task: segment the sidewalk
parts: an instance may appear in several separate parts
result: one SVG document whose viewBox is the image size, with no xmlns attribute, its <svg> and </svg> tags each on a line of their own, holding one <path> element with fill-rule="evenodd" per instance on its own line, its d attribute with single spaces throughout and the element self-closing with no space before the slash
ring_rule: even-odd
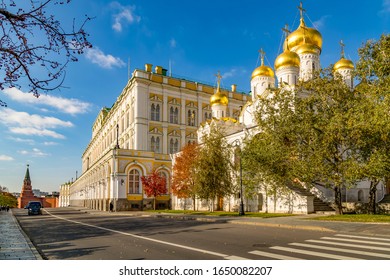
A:
<svg viewBox="0 0 390 280">
<path fill-rule="evenodd" d="M 42 258 L 29 239 L 24 233 L 12 213 L 12 209 L 8 212 L 4 211 L 0 211 L 0 260 L 42 260 Z"/>
</svg>

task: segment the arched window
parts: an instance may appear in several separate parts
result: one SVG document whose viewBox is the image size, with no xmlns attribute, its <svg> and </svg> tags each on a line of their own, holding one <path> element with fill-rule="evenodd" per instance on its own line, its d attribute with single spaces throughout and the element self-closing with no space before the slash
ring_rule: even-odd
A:
<svg viewBox="0 0 390 280">
<path fill-rule="evenodd" d="M 158 121 L 160 120 L 160 106 L 158 103 L 157 105 L 153 104 L 151 106 L 151 120 Z"/>
<path fill-rule="evenodd" d="M 178 120 L 179 112 L 178 114 L 178 109 L 176 106 L 174 114 L 174 123 L 177 124 L 178 124 Z"/>
<path fill-rule="evenodd" d="M 160 137 L 156 137 L 152 136 L 151 139 L 150 146 L 150 150 L 154 152 L 159 153 L 160 151 Z"/>
<path fill-rule="evenodd" d="M 157 104 L 156 109 L 156 119 L 154 120 L 159 121 L 160 121 L 160 106 L 161 105 Z"/>
<path fill-rule="evenodd" d="M 208 118 L 211 119 L 212 117 L 212 113 L 210 111 L 209 116 Z"/>
<path fill-rule="evenodd" d="M 151 107 L 151 120 L 155 120 L 155 117 L 156 109 L 154 104 L 152 104 Z"/>
<path fill-rule="evenodd" d="M 208 116 L 207 112 L 205 112 L 204 116 L 204 120 L 205 122 L 208 118 Z"/>
<path fill-rule="evenodd" d="M 363 202 L 364 200 L 364 195 L 362 190 L 359 190 L 358 193 L 358 202 Z"/>
<path fill-rule="evenodd" d="M 178 152 L 179 150 L 179 142 L 177 138 L 175 141 L 174 148 L 174 152 Z"/>
<path fill-rule="evenodd" d="M 191 113 L 191 110 L 188 110 L 187 119 L 187 125 L 191 126 L 195 126 L 195 111 L 194 109 Z"/>
<path fill-rule="evenodd" d="M 187 125 L 191 125 L 191 115 L 192 115 L 190 110 L 188 110 L 187 117 Z"/>
<path fill-rule="evenodd" d="M 169 151 L 172 155 L 174 152 L 174 140 L 172 139 L 170 139 Z"/>
<path fill-rule="evenodd" d="M 172 107 L 170 107 L 170 123 L 174 123 L 174 108 Z"/>
<path fill-rule="evenodd" d="M 135 169 L 131 169 L 128 175 L 129 188 L 128 186 L 128 194 L 139 194 L 141 193 L 140 184 L 140 174 L 138 170 Z"/>
<path fill-rule="evenodd" d="M 160 137 L 156 137 L 155 148 L 155 152 L 159 153 L 160 151 Z"/>
<path fill-rule="evenodd" d="M 156 147 L 156 143 L 155 138 L 153 135 L 151 138 L 151 145 L 150 150 L 155 152 Z"/>
</svg>

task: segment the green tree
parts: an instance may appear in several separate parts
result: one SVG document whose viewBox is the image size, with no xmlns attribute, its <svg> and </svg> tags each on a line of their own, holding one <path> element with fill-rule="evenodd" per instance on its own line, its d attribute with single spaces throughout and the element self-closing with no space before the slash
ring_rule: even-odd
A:
<svg viewBox="0 0 390 280">
<path fill-rule="evenodd" d="M 257 160 L 264 174 L 265 181 L 285 185 L 294 182 L 301 182 L 307 186 L 320 185 L 333 190 L 335 195 L 336 212 L 342 215 L 341 189 L 353 186 L 359 179 L 356 170 L 358 166 L 355 155 L 356 150 L 354 128 L 350 125 L 350 120 L 353 109 L 361 100 L 360 96 L 356 96 L 352 90 L 345 84 L 340 76 L 334 74 L 331 69 L 325 69 L 319 73 L 316 73 L 312 80 L 301 83 L 293 89 L 284 86 L 274 91 L 269 98 L 261 100 L 257 113 L 256 119 L 259 125 L 260 139 L 257 144 Z"/>
<path fill-rule="evenodd" d="M 361 96 L 363 100 L 355 107 L 355 111 L 351 119 L 359 136 L 358 143 L 359 176 L 370 181 L 369 200 L 369 213 L 376 214 L 376 195 L 377 187 L 380 182 L 385 182 L 390 176 L 390 116 L 389 112 L 390 104 L 390 35 L 382 35 L 378 41 L 372 40 L 367 41 L 359 50 L 359 60 L 356 67 L 356 78 L 360 83 L 355 89 L 355 94 Z"/>
<path fill-rule="evenodd" d="M 353 89 L 346 86 L 341 76 L 329 68 L 317 73 L 312 80 L 301 83 L 292 90 L 288 86 L 274 90 L 269 97 L 259 101 L 256 119 L 259 125 L 259 134 L 247 142 L 246 146 L 253 154 L 248 153 L 245 163 L 246 167 L 255 167 L 256 172 L 261 172 L 262 181 L 275 186 L 294 181 L 302 182 L 307 185 L 320 185 L 333 189 L 335 196 L 336 211 L 342 215 L 341 189 L 354 186 L 358 181 L 370 180 L 370 193 L 369 206 L 370 212 L 375 213 L 375 197 L 377 185 L 386 178 L 390 177 L 390 106 L 390 35 L 384 35 L 377 41 L 368 41 L 359 51 L 360 58 L 355 71 L 355 79 L 361 83 Z"/>
<path fill-rule="evenodd" d="M 200 147 L 198 157 L 196 164 L 195 184 L 197 189 L 198 197 L 202 199 L 206 199 L 211 201 L 213 205 L 211 209 L 213 212 L 215 201 L 232 194 L 234 189 L 234 186 L 232 182 L 232 172 L 233 170 L 231 162 L 231 147 L 229 147 L 222 131 L 216 127 L 211 127 L 211 132 L 202 139 L 202 144 Z M 217 210 L 220 210 L 218 206 Z"/>
<path fill-rule="evenodd" d="M 6 192 L 1 192 L 0 190 L 0 205 L 8 206 L 12 208 L 18 206 L 17 198 L 10 193 Z"/>
<path fill-rule="evenodd" d="M 290 167 L 291 166 L 289 152 L 284 146 L 282 141 L 276 141 L 273 137 L 273 133 L 263 131 L 257 134 L 252 138 L 246 138 L 244 142 L 242 154 L 242 165 L 246 196 L 250 197 L 260 191 L 258 190 L 263 190 L 266 196 L 265 201 L 265 212 L 268 212 L 268 196 L 273 196 L 275 201 L 276 196 L 285 192 L 285 184 L 289 177 Z"/>
</svg>

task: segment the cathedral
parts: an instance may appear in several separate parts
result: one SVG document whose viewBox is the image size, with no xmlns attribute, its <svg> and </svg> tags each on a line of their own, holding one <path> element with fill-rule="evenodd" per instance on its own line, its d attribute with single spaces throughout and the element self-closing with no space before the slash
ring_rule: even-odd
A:
<svg viewBox="0 0 390 280">
<path fill-rule="evenodd" d="M 232 85 L 231 89 L 221 88 L 221 74 L 217 74 L 217 87 L 207 84 L 174 76 L 161 66 L 156 66 L 153 72 L 152 64 L 145 64 L 145 69 L 136 69 L 125 87 L 112 106 L 102 108 L 92 126 L 91 139 L 82 155 L 82 175 L 73 182 L 62 186 L 62 205 L 81 206 L 105 211 L 138 210 L 151 209 L 152 199 L 144 194 L 141 177 L 156 171 L 167 180 L 168 192 L 156 198 L 158 209 L 182 209 L 193 202 L 172 196 L 169 189 L 172 173 L 172 159 L 186 144 L 201 142 L 202 136 L 209 133 L 211 126 L 216 125 L 223 128 L 227 142 L 231 145 L 242 145 L 244 139 L 257 133 L 254 113 L 259 102 L 270 94 L 270 89 L 283 86 L 293 89 L 299 81 L 309 81 L 313 76 L 313 72 L 321 68 L 320 57 L 322 50 L 322 35 L 317 29 L 307 26 L 304 17 L 304 10 L 301 4 L 298 8 L 300 12 L 300 24 L 292 33 L 287 26 L 283 29 L 285 33 L 283 51 L 275 60 L 273 68 L 264 64 L 265 52 L 260 51 L 261 65 L 252 71 L 250 83 L 250 94 L 237 91 L 236 85 Z M 302 213 L 308 213 L 332 210 L 327 203 L 332 202 L 333 192 L 327 189 L 318 189 L 305 192 L 291 190 L 287 197 L 269 197 L 260 189 L 256 197 L 248 198 L 236 195 L 218 201 L 220 208 L 227 211 L 236 211 L 241 205 L 245 205 L 245 211 L 256 211 Z M 334 65 L 334 71 L 340 73 L 347 86 L 353 87 L 352 72 L 354 68 L 353 62 L 344 56 L 344 46 L 341 42 L 342 49 L 341 57 Z M 363 183 L 353 189 L 344 191 L 344 202 L 366 202 L 368 198 L 368 186 Z M 380 185 L 377 195 L 378 202 L 389 190 Z M 208 210 L 208 202 L 198 201 L 195 209 Z"/>
<path fill-rule="evenodd" d="M 321 68 L 320 57 L 322 50 L 322 34 L 314 28 L 307 26 L 304 19 L 304 9 L 301 2 L 299 7 L 300 13 L 300 22 L 298 28 L 291 32 L 287 26 L 281 29 L 285 32 L 283 51 L 275 60 L 274 69 L 264 64 L 265 51 L 260 50 L 261 65 L 252 71 L 251 82 L 251 100 L 246 103 L 240 113 L 238 121 L 225 117 L 229 99 L 220 92 L 218 86 L 215 94 L 209 99 L 212 110 L 213 119 L 202 124 L 198 130 L 198 143 L 206 135 L 210 133 L 212 125 L 218 127 L 224 131 L 228 145 L 242 147 L 243 140 L 251 137 L 259 132 L 255 118 L 255 111 L 263 98 L 272 98 L 271 88 L 284 87 L 293 91 L 298 82 L 312 79 L 314 72 Z M 334 200 L 334 195 L 332 190 L 321 187 L 308 190 L 293 188 L 287 188 L 287 194 L 274 197 L 269 197 L 264 189 L 259 187 L 256 197 L 240 199 L 242 192 L 231 197 L 218 201 L 218 208 L 228 211 L 236 211 L 245 205 L 245 209 L 240 209 L 240 212 L 249 211 L 256 211 L 298 213 L 329 212 L 334 210 L 329 206 Z M 342 190 L 342 198 L 345 203 L 364 203 L 368 201 L 369 193 L 369 182 L 359 182 L 355 188 Z M 353 62 L 345 57 L 344 50 L 344 45 L 341 40 L 341 57 L 334 65 L 333 70 L 341 75 L 347 86 L 353 88 L 352 72 L 354 68 Z M 386 194 L 390 193 L 390 189 L 383 184 L 379 185 L 376 198 L 377 202 L 382 200 Z M 186 201 L 174 197 L 174 204 L 177 209 L 182 209 L 187 205 L 191 205 L 193 201 Z M 207 202 L 199 201 L 196 206 L 197 209 L 206 210 L 210 208 Z M 218 73 L 217 77 L 219 86 L 221 77 Z"/>
</svg>

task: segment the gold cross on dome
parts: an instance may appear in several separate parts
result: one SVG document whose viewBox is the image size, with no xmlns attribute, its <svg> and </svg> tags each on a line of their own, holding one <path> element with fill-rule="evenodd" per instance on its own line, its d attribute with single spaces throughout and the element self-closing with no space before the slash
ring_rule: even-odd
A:
<svg viewBox="0 0 390 280">
<path fill-rule="evenodd" d="M 265 53 L 262 48 L 259 50 L 261 61 L 261 65 L 264 65 L 264 61 Z"/>
<path fill-rule="evenodd" d="M 301 0 L 300 5 L 301 6 L 298 6 L 299 11 L 300 9 L 300 16 L 302 20 L 303 18 L 303 14 L 306 10 L 303 8 L 303 4 Z"/>
<path fill-rule="evenodd" d="M 286 38 L 291 32 L 288 28 L 289 28 L 288 23 L 287 25 L 286 23 L 284 28 L 282 28 L 282 30 L 285 34 Z"/>
<path fill-rule="evenodd" d="M 344 57 L 345 53 L 344 49 L 345 45 L 341 39 L 340 42 L 341 43 L 339 43 L 341 47 L 341 57 Z"/>
<path fill-rule="evenodd" d="M 220 87 L 220 83 L 222 76 L 220 75 L 220 71 L 217 71 L 219 72 L 215 75 L 217 78 L 217 89 L 218 91 Z"/>
</svg>

